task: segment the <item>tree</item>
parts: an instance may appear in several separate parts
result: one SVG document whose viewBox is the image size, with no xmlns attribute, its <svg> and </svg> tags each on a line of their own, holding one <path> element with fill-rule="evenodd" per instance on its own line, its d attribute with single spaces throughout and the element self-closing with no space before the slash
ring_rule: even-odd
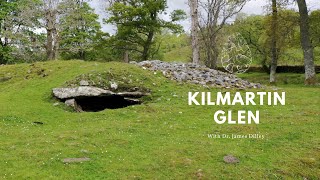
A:
<svg viewBox="0 0 320 180">
<path fill-rule="evenodd" d="M 43 14 L 45 25 L 46 32 L 46 36 L 47 38 L 45 48 L 46 46 L 47 60 L 55 60 L 57 57 L 58 48 L 59 44 L 58 27 L 58 6 L 60 2 L 60 0 L 43 0 Z"/>
<path fill-rule="evenodd" d="M 107 9 L 111 16 L 106 22 L 111 23 L 117 25 L 117 33 L 113 36 L 112 40 L 113 40 L 112 46 L 118 50 L 135 52 L 139 54 L 139 58 L 143 60 L 147 60 L 153 52 L 151 51 L 156 51 L 158 49 L 151 49 L 154 44 L 154 38 L 156 33 L 161 33 L 161 29 L 169 29 L 175 32 L 182 31 L 182 27 L 174 22 L 181 20 L 186 14 L 181 10 L 177 10 L 171 13 L 171 21 L 166 21 L 160 18 L 160 14 L 165 12 L 167 5 L 166 0 L 120 0 L 122 1 L 117 1 L 111 4 L 111 6 Z"/>
<path fill-rule="evenodd" d="M 190 11 L 191 17 L 191 27 L 192 45 L 192 59 L 193 63 L 198 64 L 199 64 L 200 60 L 200 55 L 198 37 L 198 29 L 199 25 L 198 8 L 198 0 L 189 0 Z"/>
<path fill-rule="evenodd" d="M 315 71 L 314 62 L 313 48 L 310 40 L 309 27 L 309 19 L 307 7 L 306 2 L 305 0 L 297 0 L 299 10 L 300 18 L 300 28 L 301 40 L 301 44 L 303 51 L 304 56 L 305 74 L 305 84 L 308 85 L 312 85 L 316 84 L 317 80 L 316 79 L 316 75 Z"/>
<path fill-rule="evenodd" d="M 0 64 L 6 63 L 9 61 L 10 57 L 11 48 L 9 45 L 9 39 L 7 34 L 6 33 L 11 26 L 12 28 L 12 23 L 7 21 L 9 21 L 9 15 L 17 9 L 17 5 L 16 1 L 9 1 L 5 0 L 7 1 L 0 1 Z"/>
<path fill-rule="evenodd" d="M 233 27 L 232 25 L 232 32 L 238 32 L 245 40 L 248 44 L 250 48 L 252 53 L 253 59 L 258 59 L 260 64 L 266 69 L 267 69 L 267 63 L 269 55 L 270 50 L 269 52 L 268 46 L 266 46 L 267 33 L 266 32 L 266 17 L 264 16 L 256 15 L 246 16 L 242 15 L 242 17 L 237 17 Z"/>
<path fill-rule="evenodd" d="M 41 16 L 41 12 L 38 10 L 41 6 L 41 1 L 37 0 L 20 0 L 17 6 L 17 10 L 10 15 L 11 22 L 13 22 L 13 28 L 10 30 L 11 32 L 10 42 L 13 48 L 12 56 L 13 56 L 15 62 L 20 61 L 28 62 L 32 62 L 42 60 L 44 60 L 44 52 L 45 48 L 43 47 L 44 39 L 43 32 L 39 31 L 41 24 L 39 20 Z"/>
<path fill-rule="evenodd" d="M 98 20 L 98 15 L 94 13 L 94 10 L 90 7 L 88 3 L 81 0 L 66 0 L 61 3 L 59 8 L 61 12 L 63 12 L 60 18 L 60 41 L 60 45 L 59 49 L 62 50 L 62 55 L 67 59 L 71 59 L 78 58 L 84 60 L 87 58 L 86 56 L 88 52 L 92 51 L 94 46 L 103 34 L 101 31 L 101 26 Z"/>
<path fill-rule="evenodd" d="M 277 33 L 278 19 L 278 15 L 277 0 L 272 0 L 272 12 L 271 33 L 272 31 L 271 36 L 272 39 L 271 44 L 271 52 L 272 54 L 270 72 L 270 83 L 273 84 L 276 82 L 276 73 L 278 57 L 277 39 Z"/>
<path fill-rule="evenodd" d="M 204 0 L 199 2 L 201 9 L 202 15 L 200 12 L 200 30 L 203 43 L 204 42 L 206 58 L 205 64 L 209 67 L 216 68 L 217 66 L 219 54 L 218 45 L 218 37 L 220 30 L 224 27 L 227 22 L 227 20 L 231 18 L 239 12 L 240 12 L 243 7 L 248 0 Z"/>
<path fill-rule="evenodd" d="M 0 63 L 10 63 L 23 60 L 26 61 L 33 61 L 42 59 L 41 54 L 42 48 L 41 46 L 42 42 L 42 38 L 41 33 L 37 33 L 36 30 L 40 28 L 40 24 L 38 20 L 40 15 L 38 8 L 41 4 L 39 0 L 21 0 L 17 1 L 13 0 L 0 1 Z"/>
</svg>

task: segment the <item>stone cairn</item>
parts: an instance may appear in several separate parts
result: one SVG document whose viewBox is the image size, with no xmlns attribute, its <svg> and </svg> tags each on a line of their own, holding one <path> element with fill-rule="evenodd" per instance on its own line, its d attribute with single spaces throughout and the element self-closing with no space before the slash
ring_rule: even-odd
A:
<svg viewBox="0 0 320 180">
<path fill-rule="evenodd" d="M 170 79 L 181 83 L 184 82 L 195 84 L 199 84 L 208 87 L 226 88 L 227 89 L 232 88 L 239 89 L 258 88 L 262 88 L 262 85 L 258 83 L 251 83 L 248 81 L 237 77 L 236 75 L 227 73 L 221 71 L 208 68 L 205 66 L 189 63 L 179 63 L 175 62 L 171 63 L 167 62 L 163 62 L 158 60 L 152 60 L 152 61 L 132 62 L 131 63 L 142 67 L 143 69 L 147 69 L 153 71 L 161 71 L 164 76 Z"/>
</svg>

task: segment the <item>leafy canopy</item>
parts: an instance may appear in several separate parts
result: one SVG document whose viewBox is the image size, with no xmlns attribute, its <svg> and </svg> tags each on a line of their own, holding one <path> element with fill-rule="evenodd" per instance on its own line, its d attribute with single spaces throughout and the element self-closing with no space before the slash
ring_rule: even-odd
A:
<svg viewBox="0 0 320 180">
<path fill-rule="evenodd" d="M 185 18 L 185 13 L 181 10 L 176 10 L 172 12 L 170 16 L 172 20 L 168 21 L 161 18 L 160 15 L 166 13 L 167 4 L 167 0 L 124 0 L 113 3 L 112 5 L 108 10 L 111 15 L 111 17 L 105 21 L 108 23 L 111 23 L 117 26 L 117 32 L 112 39 L 112 46 L 117 49 L 123 51 L 128 50 L 134 53 L 138 54 L 138 58 L 145 60 L 149 58 L 153 51 L 158 51 L 152 46 L 156 43 L 154 38 L 157 33 L 161 33 L 162 29 L 168 29 L 174 32 L 182 32 L 182 26 L 176 24 L 176 22 Z"/>
</svg>

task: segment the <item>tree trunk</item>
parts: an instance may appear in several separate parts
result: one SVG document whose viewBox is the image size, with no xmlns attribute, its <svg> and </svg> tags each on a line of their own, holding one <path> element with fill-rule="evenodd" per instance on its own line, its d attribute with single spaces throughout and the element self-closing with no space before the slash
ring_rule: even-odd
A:
<svg viewBox="0 0 320 180">
<path fill-rule="evenodd" d="M 125 50 L 124 55 L 124 61 L 125 63 L 129 63 L 129 54 L 128 50 Z"/>
<path fill-rule="evenodd" d="M 55 46 L 56 40 L 55 36 L 56 38 L 56 10 L 48 9 L 46 13 L 46 21 L 47 41 L 46 48 L 47 56 L 47 60 L 54 60 L 56 59 L 55 55 L 55 51 L 56 47 Z"/>
<path fill-rule="evenodd" d="M 143 49 L 142 60 L 148 60 L 150 52 L 150 49 L 151 47 L 154 34 L 153 30 L 152 32 L 149 32 L 148 37 Z"/>
<path fill-rule="evenodd" d="M 47 56 L 47 60 L 53 60 L 54 58 L 54 54 L 53 47 L 54 49 L 53 40 L 53 33 L 51 29 L 47 29 L 47 43 L 46 48 Z"/>
<path fill-rule="evenodd" d="M 60 38 L 58 33 L 56 29 L 55 31 L 54 34 L 55 32 L 54 45 L 54 59 L 58 59 L 60 56 L 59 52 L 60 42 Z"/>
<path fill-rule="evenodd" d="M 153 40 L 154 34 L 154 30 L 151 29 L 148 34 L 148 36 L 143 48 L 142 59 L 143 60 L 148 60 L 148 59 L 150 55 L 150 51 Z M 157 13 L 155 12 L 151 12 L 150 16 L 153 21 L 156 21 L 157 17 Z"/>
<path fill-rule="evenodd" d="M 191 27 L 192 45 L 192 57 L 193 63 L 198 64 L 200 63 L 200 55 L 198 39 L 198 27 L 199 23 L 198 16 L 198 0 L 189 0 L 190 9 L 191 17 Z"/>
<path fill-rule="evenodd" d="M 272 25 L 271 30 L 272 32 L 271 37 L 272 35 L 271 50 L 272 56 L 271 60 L 270 75 L 270 82 L 271 84 L 275 84 L 276 82 L 276 74 L 278 54 L 277 49 L 277 25 L 278 17 L 277 4 L 277 0 L 272 0 Z"/>
<path fill-rule="evenodd" d="M 205 63 L 206 61 L 205 65 L 208 67 L 211 67 L 212 59 L 211 47 L 208 45 L 206 45 L 206 55 L 207 57 Z"/>
<path fill-rule="evenodd" d="M 314 65 L 314 61 L 313 48 L 310 40 L 309 27 L 309 20 L 307 7 L 306 2 L 305 0 L 297 0 L 299 10 L 300 18 L 300 28 L 301 44 L 303 51 L 304 56 L 305 74 L 305 84 L 308 85 L 313 85 L 317 83 L 315 69 Z"/>
<path fill-rule="evenodd" d="M 212 58 L 211 58 L 212 60 L 211 67 L 209 68 L 216 69 L 217 69 L 218 63 L 219 51 L 217 45 L 217 38 L 216 34 L 214 35 L 213 35 L 211 39 L 212 39 L 211 44 L 212 50 L 211 52 L 212 56 L 211 54 Z"/>
<path fill-rule="evenodd" d="M 82 48 L 80 51 L 79 49 L 79 57 L 81 60 L 85 60 L 85 52 Z"/>
</svg>

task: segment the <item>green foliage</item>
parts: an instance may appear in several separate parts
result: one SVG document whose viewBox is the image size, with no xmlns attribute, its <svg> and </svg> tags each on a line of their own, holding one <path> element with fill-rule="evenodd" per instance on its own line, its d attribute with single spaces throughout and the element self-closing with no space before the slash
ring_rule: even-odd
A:
<svg viewBox="0 0 320 180">
<path fill-rule="evenodd" d="M 314 10 L 316 11 L 312 11 L 310 15 L 310 31 L 311 39 L 313 46 L 318 47 L 320 47 L 320 10 Z"/>
<path fill-rule="evenodd" d="M 186 13 L 182 10 L 181 9 L 173 11 L 170 15 L 172 22 L 179 21 L 187 18 L 186 15 Z"/>
<path fill-rule="evenodd" d="M 17 9 L 17 2 L 15 1 L 0 1 L 0 64 L 4 64 L 9 62 L 12 61 L 12 55 L 11 57 L 12 48 L 9 46 L 7 38 L 4 34 L 6 33 L 7 26 L 8 16 Z"/>
<path fill-rule="evenodd" d="M 17 6 L 17 0 L 4 0 L 0 1 L 0 19 L 2 20 L 6 19 L 7 16 L 12 12 L 16 10 Z M 0 24 L 4 22 L 2 21 L 1 21 Z"/>
<path fill-rule="evenodd" d="M 266 35 L 265 20 L 265 16 L 254 15 L 245 17 L 239 18 L 237 18 L 237 19 L 234 26 L 232 26 L 233 30 L 231 30 L 240 33 L 246 41 L 250 47 L 251 51 L 252 51 L 253 59 L 257 59 L 261 61 L 257 63 L 260 64 L 265 65 L 267 61 L 269 51 L 265 46 L 265 42 L 267 38 Z"/>
<path fill-rule="evenodd" d="M 163 56 L 161 60 L 170 62 L 174 61 L 181 62 L 190 62 L 192 53 L 191 51 L 190 40 L 191 42 L 189 35 L 184 33 L 178 34 L 172 34 L 167 32 L 163 32 L 159 41 L 161 42 L 161 46 L 160 47 L 159 52 L 163 54 Z"/>
<path fill-rule="evenodd" d="M 145 60 L 149 58 L 152 54 L 155 54 L 158 49 L 155 42 L 155 38 L 156 34 L 160 33 L 164 29 L 168 29 L 174 32 L 181 32 L 183 28 L 179 25 L 175 24 L 175 22 L 185 18 L 185 14 L 182 10 L 178 10 L 174 11 L 171 15 L 172 21 L 166 21 L 160 18 L 160 14 L 164 13 L 167 6 L 166 0 L 124 0 L 126 1 L 115 2 L 108 10 L 112 16 L 105 22 L 110 23 L 117 25 L 117 31 L 116 35 L 112 39 L 112 46 L 117 49 L 121 52 L 126 51 L 130 51 L 132 59 L 141 60 Z"/>
<path fill-rule="evenodd" d="M 255 64 L 264 66 L 268 66 L 271 58 L 270 56 L 271 44 L 271 16 L 263 16 L 254 15 L 250 16 L 242 16 L 241 18 L 237 18 L 236 22 L 232 28 L 231 32 L 237 32 L 241 34 L 250 46 Z M 299 14 L 292 10 L 281 9 L 278 13 L 277 40 L 278 65 L 303 65 L 302 57 L 302 53 L 300 43 L 299 20 Z"/>
<path fill-rule="evenodd" d="M 88 3 L 81 0 L 76 1 L 72 0 L 67 0 L 62 3 L 60 8 L 65 12 L 60 21 L 60 25 L 61 29 L 60 36 L 61 41 L 60 44 L 61 56 L 65 59 L 83 59 L 83 60 L 93 58 L 87 55 L 94 51 L 94 47 L 98 42 L 104 38 L 105 34 L 100 31 L 101 27 L 98 21 L 98 15 L 94 13 L 93 9 L 89 5 Z"/>
<path fill-rule="evenodd" d="M 0 37 L 1 41 L 0 46 L 0 63 L 29 62 L 31 62 L 43 59 L 43 52 L 42 54 L 44 38 L 41 34 L 36 32 L 40 28 L 40 23 L 38 19 L 40 15 L 39 8 L 41 4 L 40 0 L 20 0 L 19 3 L 16 1 L 1 1 L 0 8 Z"/>
<path fill-rule="evenodd" d="M 12 48 L 8 46 L 0 46 L 0 64 L 4 64 L 9 63 L 13 61 L 13 58 L 11 54 L 12 52 Z"/>
</svg>

